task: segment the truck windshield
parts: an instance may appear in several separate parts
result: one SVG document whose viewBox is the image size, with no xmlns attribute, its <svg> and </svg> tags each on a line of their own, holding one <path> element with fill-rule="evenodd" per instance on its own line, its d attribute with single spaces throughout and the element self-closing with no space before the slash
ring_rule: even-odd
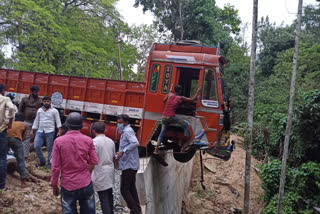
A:
<svg viewBox="0 0 320 214">
<path fill-rule="evenodd" d="M 211 68 L 206 68 L 205 71 L 205 75 L 203 87 L 202 99 L 202 103 L 204 106 L 211 107 L 218 107 L 218 98 L 216 84 L 215 71 Z"/>
</svg>

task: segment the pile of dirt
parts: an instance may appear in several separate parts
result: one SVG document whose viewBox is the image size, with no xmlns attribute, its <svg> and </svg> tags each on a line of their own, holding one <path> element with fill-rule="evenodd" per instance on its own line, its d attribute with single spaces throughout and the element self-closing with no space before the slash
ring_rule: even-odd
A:
<svg viewBox="0 0 320 214">
<path fill-rule="evenodd" d="M 196 155 L 194 161 L 191 184 L 190 185 L 190 191 L 183 203 L 182 214 L 189 214 L 193 213 L 202 214 L 210 214 L 215 213 L 219 214 L 236 213 L 241 213 L 244 199 L 244 188 L 245 166 L 245 151 L 242 147 L 243 139 L 234 135 L 232 138 L 236 143 L 236 150 L 233 152 L 231 157 L 227 162 L 213 157 L 207 154 L 203 155 L 204 163 L 204 184 L 206 188 L 205 190 L 202 189 L 200 183 L 200 156 L 198 152 Z M 250 213 L 260 213 L 264 207 L 264 203 L 262 199 L 263 194 L 263 190 L 261 187 L 261 182 L 256 170 L 255 170 L 259 162 L 252 157 L 251 164 L 252 164 L 251 173 L 250 211 Z"/>
<path fill-rule="evenodd" d="M 53 196 L 52 191 L 50 184 L 50 169 L 43 167 L 35 167 L 36 163 L 36 153 L 30 153 L 29 160 L 25 163 L 29 173 L 33 176 L 34 180 L 29 187 L 21 188 L 20 177 L 18 173 L 16 172 L 7 175 L 6 186 L 9 189 L 3 193 L 0 193 L 0 213 L 7 214 L 24 214 L 28 213 L 37 214 L 55 214 L 62 213 L 61 208 L 60 197 Z"/>
</svg>

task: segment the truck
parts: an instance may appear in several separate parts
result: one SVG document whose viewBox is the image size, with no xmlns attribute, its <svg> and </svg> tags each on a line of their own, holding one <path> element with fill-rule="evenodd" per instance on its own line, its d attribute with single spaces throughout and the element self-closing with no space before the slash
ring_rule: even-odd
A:
<svg viewBox="0 0 320 214">
<path fill-rule="evenodd" d="M 190 161 L 198 149 L 226 161 L 230 158 L 234 144 L 230 139 L 230 100 L 227 94 L 224 70 L 227 61 L 220 53 L 220 47 L 207 46 L 195 41 L 181 41 L 174 43 L 154 43 L 150 50 L 147 62 L 144 82 L 127 81 L 82 77 L 23 71 L 7 69 L 0 69 L 0 83 L 6 86 L 6 93 L 13 95 L 18 103 L 24 97 L 29 95 L 31 85 L 37 85 L 40 89 L 39 96 L 49 95 L 52 99 L 52 105 L 59 110 L 63 122 L 70 112 L 79 112 L 84 119 L 82 133 L 92 137 L 94 121 L 106 122 L 105 134 L 116 142 L 120 139 L 120 134 L 117 129 L 117 115 L 126 114 L 130 117 L 130 124 L 134 129 L 140 144 L 141 155 L 153 155 L 155 144 L 161 129 L 161 119 L 164 106 L 163 99 L 177 84 L 182 85 L 184 97 L 192 97 L 196 92 L 198 88 L 202 89 L 195 103 L 182 103 L 176 111 L 176 115 L 187 121 L 192 135 L 191 141 L 184 134 L 184 129 L 177 124 L 170 124 L 164 138 L 163 144 L 159 150 L 164 153 L 170 151 L 176 160 L 183 163 Z"/>
</svg>

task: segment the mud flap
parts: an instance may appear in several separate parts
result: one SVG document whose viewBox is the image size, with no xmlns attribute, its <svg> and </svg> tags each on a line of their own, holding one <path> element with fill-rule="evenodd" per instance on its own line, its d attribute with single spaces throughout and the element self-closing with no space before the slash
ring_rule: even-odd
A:
<svg viewBox="0 0 320 214">
<path fill-rule="evenodd" d="M 160 164 L 166 167 L 168 166 L 168 162 L 167 164 L 164 159 L 158 154 L 153 154 L 153 156 L 158 162 Z"/>
<path fill-rule="evenodd" d="M 227 161 L 229 160 L 234 149 L 235 142 L 233 141 L 230 142 L 232 143 L 228 143 L 228 146 L 222 146 L 216 145 L 211 148 L 207 149 L 206 150 L 207 153 L 213 156 L 221 159 Z"/>
</svg>

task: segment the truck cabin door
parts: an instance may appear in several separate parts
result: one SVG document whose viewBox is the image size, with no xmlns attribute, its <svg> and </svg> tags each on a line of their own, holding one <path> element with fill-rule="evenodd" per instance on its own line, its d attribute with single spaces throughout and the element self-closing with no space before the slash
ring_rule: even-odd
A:
<svg viewBox="0 0 320 214">
<path fill-rule="evenodd" d="M 210 68 L 207 68 L 206 67 L 204 76 L 205 74 L 203 85 L 203 90 L 201 103 L 204 107 L 215 108 L 219 108 L 218 93 L 217 88 L 217 84 L 216 77 L 214 69 Z"/>
<path fill-rule="evenodd" d="M 194 96 L 197 90 L 200 80 L 199 82 L 201 72 L 201 68 L 181 67 L 177 67 L 178 72 L 177 73 L 178 77 L 177 80 L 177 84 L 181 85 L 183 90 L 182 95 L 186 97 L 191 97 L 190 98 Z M 176 111 L 177 114 L 187 115 L 191 116 L 195 116 L 196 112 L 196 103 L 182 103 Z"/>
<path fill-rule="evenodd" d="M 203 126 L 205 130 L 208 138 L 209 142 L 214 142 L 216 137 L 217 131 L 219 130 L 220 116 L 222 115 L 222 111 L 220 106 L 219 103 L 219 85 L 217 80 L 217 76 L 216 69 L 214 68 L 205 68 L 204 71 L 203 85 L 201 103 L 200 105 L 201 107 L 197 109 L 197 115 L 204 117 L 203 121 Z"/>
</svg>

